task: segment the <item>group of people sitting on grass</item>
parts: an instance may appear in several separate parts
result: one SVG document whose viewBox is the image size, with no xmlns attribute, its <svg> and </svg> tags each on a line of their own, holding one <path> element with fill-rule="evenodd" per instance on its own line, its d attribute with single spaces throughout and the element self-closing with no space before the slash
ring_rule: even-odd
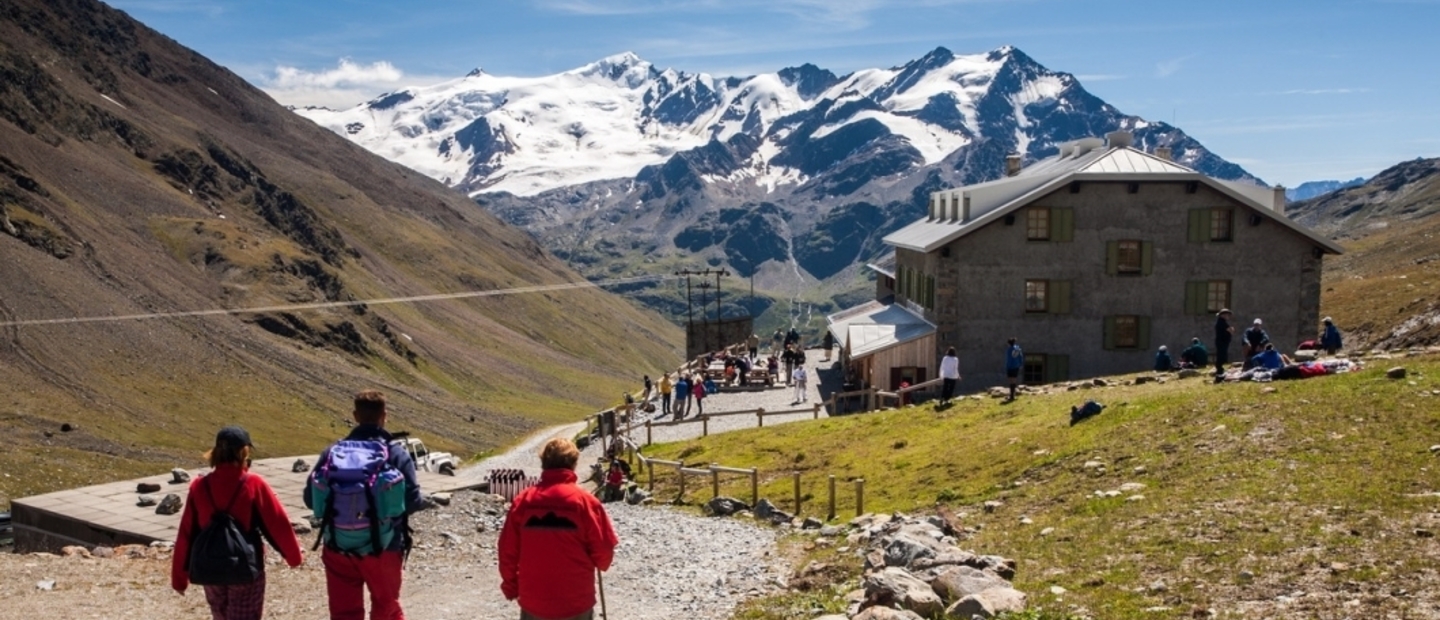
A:
<svg viewBox="0 0 1440 620">
<path fill-rule="evenodd" d="M 1242 334 L 1242 361 L 1240 370 L 1227 370 L 1225 366 L 1229 341 L 1228 337 L 1221 338 L 1222 325 L 1227 335 L 1231 330 L 1228 323 L 1230 312 L 1224 309 L 1217 317 L 1217 336 L 1216 383 L 1227 380 L 1261 380 L 1301 378 L 1349 371 L 1354 365 L 1347 361 L 1300 362 L 1277 350 L 1264 328 L 1264 321 L 1258 317 Z M 1156 352 L 1152 369 L 1158 372 L 1206 368 L 1211 362 L 1211 354 L 1199 338 L 1193 338 L 1189 346 L 1181 352 L 1178 362 L 1172 357 L 1166 346 L 1161 345 Z M 1308 340 L 1299 344 L 1297 351 L 1324 351 L 1330 355 L 1336 354 L 1342 347 L 1341 334 L 1330 317 L 1324 317 L 1323 329 L 1317 340 Z"/>
</svg>

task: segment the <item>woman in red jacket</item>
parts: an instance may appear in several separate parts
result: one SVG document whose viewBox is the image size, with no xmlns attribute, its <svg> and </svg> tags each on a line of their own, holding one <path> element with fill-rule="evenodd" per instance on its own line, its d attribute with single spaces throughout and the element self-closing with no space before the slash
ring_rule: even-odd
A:
<svg viewBox="0 0 1440 620">
<path fill-rule="evenodd" d="M 182 513 L 172 561 L 171 587 L 183 595 L 190 583 L 187 562 L 194 536 L 209 524 L 215 512 L 229 506 L 228 512 L 244 532 L 252 532 L 259 528 L 292 569 L 302 563 L 301 549 L 288 516 L 273 490 L 260 475 L 248 472 L 253 445 L 247 432 L 238 426 L 229 426 L 218 431 L 214 448 L 205 455 L 214 471 L 196 479 L 190 485 L 189 498 Z M 262 571 L 258 579 L 248 584 L 220 586 L 204 585 L 205 596 L 215 620 L 257 620 L 262 619 L 265 585 L 262 543 L 257 550 Z"/>
</svg>

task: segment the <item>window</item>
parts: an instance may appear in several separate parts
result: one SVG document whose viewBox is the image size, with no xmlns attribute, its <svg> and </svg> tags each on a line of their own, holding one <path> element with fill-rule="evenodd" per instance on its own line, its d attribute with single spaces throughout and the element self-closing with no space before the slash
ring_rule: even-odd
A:
<svg viewBox="0 0 1440 620">
<path fill-rule="evenodd" d="M 1139 325 L 1138 317 L 1131 315 L 1114 316 L 1114 348 L 1137 348 L 1139 344 Z"/>
<path fill-rule="evenodd" d="M 1108 350 L 1144 350 L 1149 348 L 1151 321 L 1149 316 L 1125 315 L 1105 316 L 1104 325 L 1104 348 Z"/>
<path fill-rule="evenodd" d="M 1022 380 L 1025 385 L 1037 385 L 1046 382 L 1045 362 L 1047 357 L 1043 354 L 1025 354 L 1022 373 Z"/>
<path fill-rule="evenodd" d="M 1048 311 L 1048 281 L 1044 280 L 1027 280 L 1025 283 L 1025 311 L 1028 313 L 1044 313 Z"/>
<path fill-rule="evenodd" d="M 1117 271 L 1121 274 L 1137 275 L 1141 273 L 1141 242 L 1133 240 L 1124 240 L 1118 242 Z"/>
<path fill-rule="evenodd" d="M 1185 313 L 1193 315 L 1213 314 L 1231 305 L 1231 282 L 1227 280 L 1203 280 L 1187 282 L 1186 286 Z"/>
<path fill-rule="evenodd" d="M 1232 240 L 1232 232 L 1233 210 L 1228 208 L 1213 208 L 1210 213 L 1210 241 L 1227 242 Z"/>
<path fill-rule="evenodd" d="M 1206 313 L 1215 313 L 1230 306 L 1230 281 L 1207 281 Z"/>
<path fill-rule="evenodd" d="M 1071 310 L 1071 282 L 1067 280 L 1025 280 L 1025 313 L 1030 314 L 1069 314 Z"/>
<path fill-rule="evenodd" d="M 1027 240 L 1044 241 L 1050 240 L 1050 209 L 1041 207 L 1034 207 L 1027 209 L 1026 224 Z"/>
<path fill-rule="evenodd" d="M 1150 275 L 1152 268 L 1153 242 L 1133 240 L 1107 241 L 1106 267 L 1107 275 Z"/>
</svg>

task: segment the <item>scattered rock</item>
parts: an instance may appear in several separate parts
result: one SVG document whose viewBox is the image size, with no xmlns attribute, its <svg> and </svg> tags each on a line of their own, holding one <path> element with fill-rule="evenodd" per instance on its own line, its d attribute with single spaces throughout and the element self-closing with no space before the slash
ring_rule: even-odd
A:
<svg viewBox="0 0 1440 620">
<path fill-rule="evenodd" d="M 825 524 L 817 518 L 813 517 L 807 517 L 803 522 L 800 529 L 807 530 L 820 530 Z"/>
<path fill-rule="evenodd" d="M 1134 492 L 1142 490 L 1146 488 L 1146 484 L 1135 482 L 1131 482 L 1120 485 L 1119 490 L 1123 493 Z"/>
<path fill-rule="evenodd" d="M 1431 530 L 1422 528 L 1418 528 L 1414 530 L 1414 534 L 1418 537 L 1423 538 L 1433 538 L 1435 534 Z"/>
<path fill-rule="evenodd" d="M 820 528 L 819 535 L 823 537 L 833 537 L 837 536 L 841 533 L 841 529 L 839 527 L 831 525 L 826 525 Z"/>
<path fill-rule="evenodd" d="M 172 477 L 171 484 L 179 484 L 189 482 L 191 478 L 189 472 L 181 468 L 176 468 L 171 471 Z"/>
<path fill-rule="evenodd" d="M 925 582 L 912 575 L 906 570 L 896 567 L 888 567 L 865 578 L 864 585 L 867 601 L 873 604 L 909 610 L 923 617 L 932 617 L 944 611 L 944 605 L 939 595 Z"/>
<path fill-rule="evenodd" d="M 1040 536 L 1048 536 L 1055 532 L 1055 527 L 1046 527 L 1039 532 Z"/>
<path fill-rule="evenodd" d="M 1391 379 L 1404 379 L 1407 375 L 1407 371 L 1405 367 L 1401 366 L 1397 366 L 1389 369 L 1386 372 L 1386 376 Z"/>
<path fill-rule="evenodd" d="M 301 473 L 309 471 L 310 465 L 303 459 L 297 459 L 292 465 L 292 473 Z"/>
<path fill-rule="evenodd" d="M 63 433 L 67 433 L 71 432 L 77 428 L 77 427 L 69 423 L 62 423 L 59 430 Z"/>
<path fill-rule="evenodd" d="M 66 546 L 61 549 L 62 556 L 67 557 L 91 557 L 91 554 L 89 550 L 82 546 L 72 545 L 70 546 Z"/>
<path fill-rule="evenodd" d="M 1270 394 L 1277 393 L 1278 389 L 1272 386 L 1269 386 L 1262 388 L 1261 393 L 1266 394 Z"/>
<path fill-rule="evenodd" d="M 52 591 L 57 585 L 55 580 L 43 580 L 36 583 L 36 589 L 43 591 Z"/>
<path fill-rule="evenodd" d="M 742 501 L 735 498 L 724 496 L 717 496 L 708 501 L 705 505 L 705 509 L 707 513 L 715 516 L 730 516 L 738 512 L 749 509 L 748 505 Z M 763 500 L 759 503 L 768 505 L 768 500 Z M 757 504 L 757 516 L 760 508 Z M 772 510 L 774 506 L 770 506 Z"/>
<path fill-rule="evenodd" d="M 440 492 L 442 493 L 434 493 L 430 495 L 431 499 L 439 506 L 450 506 L 452 498 L 452 493 Z"/>
<path fill-rule="evenodd" d="M 945 617 L 969 620 L 976 617 L 985 618 L 992 618 L 1002 613 L 1018 613 L 1024 611 L 1026 602 L 1025 594 L 1011 587 L 989 589 L 963 598 L 945 610 Z"/>
<path fill-rule="evenodd" d="M 1154 377 L 1146 375 L 1136 376 L 1134 383 L 1136 385 L 1143 385 L 1154 381 Z"/>
<path fill-rule="evenodd" d="M 115 552 L 113 548 L 106 546 L 96 546 L 91 551 L 92 556 L 98 558 L 110 558 L 114 556 Z"/>
<path fill-rule="evenodd" d="M 309 522 L 303 519 L 291 521 L 291 526 L 296 535 L 303 535 L 311 533 L 313 530 Z"/>
<path fill-rule="evenodd" d="M 165 515 L 169 515 L 178 514 L 183 507 L 183 502 L 178 494 L 171 493 L 164 497 L 156 508 L 156 514 Z"/>
<path fill-rule="evenodd" d="M 160 491 L 162 487 L 159 483 L 146 483 L 142 482 L 137 485 L 137 493 L 145 494 L 148 493 L 155 493 Z"/>
<path fill-rule="evenodd" d="M 1183 369 L 1177 372 L 1177 377 L 1181 379 L 1189 378 L 1199 376 L 1200 372 L 1199 370 L 1191 368 Z"/>
<path fill-rule="evenodd" d="M 1052 595 L 1059 596 L 1064 594 L 1068 592 L 1064 587 L 1057 585 L 1052 585 L 1049 589 Z"/>
<path fill-rule="evenodd" d="M 1253 582 L 1255 577 L 1254 573 L 1248 570 L 1243 570 L 1238 573 L 1237 578 L 1239 582 L 1243 584 L 1247 584 Z"/>
<path fill-rule="evenodd" d="M 1010 588 L 1010 583 L 996 574 L 970 566 L 950 566 L 941 571 L 930 582 L 931 588 L 946 601 L 957 601 L 970 595 L 979 593 L 992 588 Z"/>
<path fill-rule="evenodd" d="M 1083 464 L 1083 468 L 1088 470 L 1093 469 L 1102 468 L 1106 465 L 1102 462 L 1094 460 L 1089 460 L 1091 461 L 1087 461 Z"/>
<path fill-rule="evenodd" d="M 1440 453 L 1440 444 L 1438 444 L 1430 446 L 1429 451 L 1433 454 Z"/>
<path fill-rule="evenodd" d="M 862 611 L 850 620 L 924 620 L 921 616 L 912 611 L 906 610 L 898 610 L 887 607 L 881 607 L 877 606 L 868 608 Z"/>
<path fill-rule="evenodd" d="M 1028 525 L 1033 524 L 1033 520 L 1027 516 L 1022 516 L 1019 520 L 1020 525 Z"/>
<path fill-rule="evenodd" d="M 993 513 L 997 509 L 1002 506 L 1002 502 L 994 500 L 990 500 L 983 503 L 983 510 L 988 513 Z"/>
<path fill-rule="evenodd" d="M 157 504 L 157 500 L 151 495 L 140 495 L 137 500 L 137 506 L 144 507 L 154 506 Z"/>
<path fill-rule="evenodd" d="M 753 511 L 755 518 L 768 521 L 777 508 L 766 498 L 761 498 L 754 507 Z"/>
</svg>

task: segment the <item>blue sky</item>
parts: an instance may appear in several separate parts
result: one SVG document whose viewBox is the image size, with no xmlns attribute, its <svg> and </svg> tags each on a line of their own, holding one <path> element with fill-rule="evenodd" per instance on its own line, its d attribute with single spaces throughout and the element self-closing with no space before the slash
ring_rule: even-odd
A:
<svg viewBox="0 0 1440 620">
<path fill-rule="evenodd" d="M 1307 180 L 1367 177 L 1404 159 L 1440 156 L 1440 82 L 1433 64 L 1440 55 L 1440 0 L 1271 0 L 1188 2 L 1097 0 L 459 0 L 407 2 L 360 0 L 111 0 L 111 4 L 266 89 L 282 103 L 349 106 L 390 90 L 455 78 L 478 66 L 495 75 L 538 76 L 567 70 L 615 53 L 631 51 L 658 66 L 717 75 L 751 75 L 810 62 L 840 74 L 863 68 L 897 66 L 942 45 L 962 55 L 1013 44 L 1052 70 L 1074 73 L 1089 91 L 1127 113 L 1175 124 L 1217 153 L 1270 182 L 1293 186 Z"/>
</svg>

